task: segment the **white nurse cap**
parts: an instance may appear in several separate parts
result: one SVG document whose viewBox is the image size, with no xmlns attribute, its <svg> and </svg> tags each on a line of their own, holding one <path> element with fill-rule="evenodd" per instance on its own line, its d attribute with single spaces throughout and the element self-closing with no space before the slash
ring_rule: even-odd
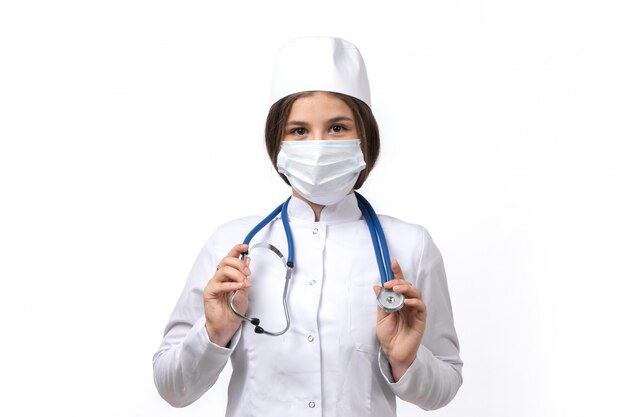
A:
<svg viewBox="0 0 626 417">
<path fill-rule="evenodd" d="M 370 91 L 366 68 L 362 57 L 356 46 L 342 39 L 327 37 L 305 37 L 295 39 L 287 43 L 279 50 L 274 69 L 270 96 L 271 104 L 291 94 L 308 91 L 325 91 L 341 93 L 354 97 L 364 102 L 371 107 Z"/>
</svg>

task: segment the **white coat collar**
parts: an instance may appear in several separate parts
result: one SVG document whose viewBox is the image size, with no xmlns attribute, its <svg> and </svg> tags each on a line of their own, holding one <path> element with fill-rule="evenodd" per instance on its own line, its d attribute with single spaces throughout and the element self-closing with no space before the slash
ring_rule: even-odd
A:
<svg viewBox="0 0 626 417">
<path fill-rule="evenodd" d="M 356 197 L 354 193 L 350 193 L 337 203 L 332 205 L 325 206 L 322 210 L 320 217 L 320 222 L 324 222 L 328 224 L 333 224 L 359 220 L 362 216 Z M 311 207 L 303 200 L 295 196 L 291 198 L 288 207 L 288 216 L 290 220 L 293 219 L 315 222 L 315 215 Z"/>
</svg>

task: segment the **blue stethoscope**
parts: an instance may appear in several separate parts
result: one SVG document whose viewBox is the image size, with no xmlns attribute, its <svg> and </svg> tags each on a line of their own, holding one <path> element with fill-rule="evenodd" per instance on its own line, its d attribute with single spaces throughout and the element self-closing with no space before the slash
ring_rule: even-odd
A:
<svg viewBox="0 0 626 417">
<path fill-rule="evenodd" d="M 250 231 L 242 243 L 249 244 L 256 234 L 280 213 L 287 240 L 288 250 L 288 256 L 286 260 L 281 252 L 274 246 L 268 243 L 258 243 L 249 248 L 240 258 L 246 261 L 249 251 L 255 248 L 263 248 L 268 249 L 275 253 L 281 260 L 286 269 L 285 281 L 282 298 L 286 324 L 283 330 L 275 332 L 269 331 L 260 326 L 260 319 L 248 317 L 237 310 L 233 301 L 238 291 L 234 291 L 229 298 L 229 305 L 234 314 L 255 326 L 254 331 L 259 334 L 266 334 L 274 336 L 282 335 L 289 329 L 290 321 L 287 299 L 287 293 L 294 266 L 293 236 L 288 221 L 287 209 L 291 196 L 285 202 L 280 205 Z M 363 196 L 355 192 L 358 204 L 369 230 L 378 265 L 381 281 L 383 287 L 377 298 L 378 304 L 384 311 L 391 313 L 400 310 L 404 304 L 404 296 L 384 287 L 384 283 L 393 279 L 393 273 L 391 269 L 391 261 L 387 244 L 380 222 L 372 206 Z"/>
</svg>

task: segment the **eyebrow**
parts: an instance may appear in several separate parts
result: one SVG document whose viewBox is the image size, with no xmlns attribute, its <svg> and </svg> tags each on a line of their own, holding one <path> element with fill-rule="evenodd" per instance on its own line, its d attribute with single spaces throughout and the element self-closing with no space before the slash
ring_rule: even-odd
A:
<svg viewBox="0 0 626 417">
<path fill-rule="evenodd" d="M 309 124 L 303 121 L 293 120 L 292 121 L 288 121 L 286 124 L 286 126 L 295 125 L 307 125 Z"/>
<path fill-rule="evenodd" d="M 339 116 L 329 120 L 328 122 L 333 123 L 343 121 L 348 121 L 353 122 L 355 121 L 351 118 L 347 116 Z"/>
<path fill-rule="evenodd" d="M 337 116 L 339 117 L 335 117 L 328 120 L 327 123 L 334 123 L 344 121 L 348 121 L 353 122 L 355 121 L 351 118 L 346 116 Z M 291 120 L 286 123 L 286 126 L 295 125 L 299 125 L 306 126 L 310 123 L 308 123 L 304 121 L 295 120 Z"/>
</svg>

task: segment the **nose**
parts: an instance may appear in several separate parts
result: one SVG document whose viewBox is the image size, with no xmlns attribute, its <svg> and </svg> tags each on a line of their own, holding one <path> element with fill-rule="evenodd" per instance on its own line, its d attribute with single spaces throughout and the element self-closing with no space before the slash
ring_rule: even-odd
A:
<svg viewBox="0 0 626 417">
<path fill-rule="evenodd" d="M 312 140 L 328 140 L 332 139 L 328 133 L 325 129 L 316 129 L 312 131 L 309 139 Z"/>
</svg>

